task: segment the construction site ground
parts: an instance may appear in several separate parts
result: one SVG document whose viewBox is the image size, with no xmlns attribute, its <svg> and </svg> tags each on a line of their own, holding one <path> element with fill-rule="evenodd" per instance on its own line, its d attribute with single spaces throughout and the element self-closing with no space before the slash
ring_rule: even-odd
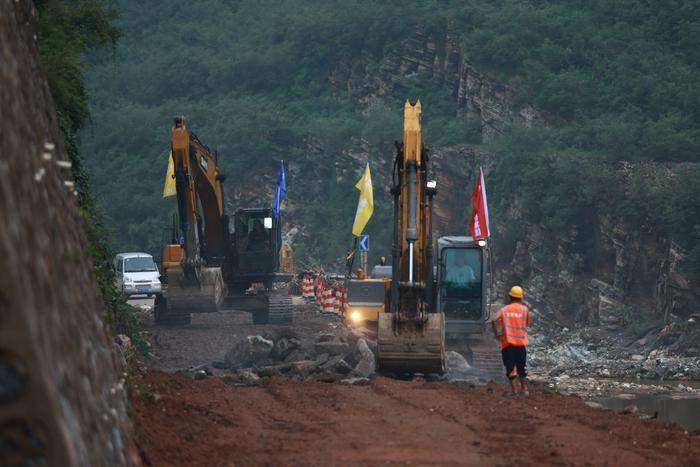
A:
<svg viewBox="0 0 700 467">
<path fill-rule="evenodd" d="M 224 370 L 214 370 L 215 376 L 195 381 L 185 370 L 220 360 L 238 338 L 261 333 L 269 326 L 253 325 L 249 314 L 236 312 L 194 315 L 190 327 L 153 327 L 144 305 L 143 325 L 152 344 L 148 367 L 131 397 L 138 442 L 144 464 L 157 466 L 200 465 L 544 465 L 697 465 L 700 458 L 700 437 L 674 425 L 591 407 L 577 397 L 558 394 L 540 385 L 533 385 L 527 398 L 507 397 L 504 384 L 491 383 L 481 387 L 420 379 L 398 380 L 379 376 L 364 384 L 320 383 L 273 377 L 256 387 L 238 387 L 227 384 Z M 306 305 L 295 306 L 295 328 L 311 332 L 333 330 L 342 325 L 336 317 L 319 315 Z"/>
</svg>

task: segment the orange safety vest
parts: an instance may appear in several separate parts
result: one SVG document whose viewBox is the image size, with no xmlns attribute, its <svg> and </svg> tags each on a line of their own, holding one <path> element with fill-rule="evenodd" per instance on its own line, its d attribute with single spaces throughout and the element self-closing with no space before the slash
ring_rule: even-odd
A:
<svg viewBox="0 0 700 467">
<path fill-rule="evenodd" d="M 516 346 L 524 346 L 528 345 L 528 341 L 526 329 L 529 323 L 529 311 L 527 307 L 520 303 L 512 303 L 498 310 L 498 319 L 502 330 L 501 337 L 501 348 L 503 349 L 511 345 Z"/>
</svg>

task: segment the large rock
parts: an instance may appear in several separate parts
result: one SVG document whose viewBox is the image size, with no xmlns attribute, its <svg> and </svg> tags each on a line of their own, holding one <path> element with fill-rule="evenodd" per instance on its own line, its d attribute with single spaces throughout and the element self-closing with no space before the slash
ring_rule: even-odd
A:
<svg viewBox="0 0 700 467">
<path fill-rule="evenodd" d="M 252 369 L 248 368 L 249 369 L 244 369 L 238 372 L 239 379 L 241 384 L 248 386 L 256 386 L 262 384 L 262 380 L 259 375 L 255 373 Z"/>
<path fill-rule="evenodd" d="M 446 351 L 446 361 L 447 369 L 448 373 L 464 373 L 469 371 L 471 367 L 467 361 L 460 353 L 453 351 Z"/>
<path fill-rule="evenodd" d="M 360 338 L 357 342 L 358 349 L 360 354 L 360 360 L 354 368 L 354 373 L 357 377 L 366 378 L 370 377 L 375 372 L 376 368 L 375 356 L 368 346 L 364 338 Z"/>
<path fill-rule="evenodd" d="M 337 340 L 335 341 L 317 342 L 314 347 L 314 349 L 318 354 L 324 353 L 333 356 L 345 355 L 350 352 L 350 347 L 347 343 Z"/>
<path fill-rule="evenodd" d="M 301 340 L 294 338 L 289 338 L 283 337 L 276 341 L 272 350 L 271 355 L 272 358 L 279 361 L 283 361 L 295 350 L 301 348 Z"/>
<path fill-rule="evenodd" d="M 225 355 L 225 363 L 229 368 L 234 369 L 252 366 L 263 366 L 271 364 L 270 356 L 274 347 L 274 342 L 261 336 L 250 336 L 237 342 L 229 352 Z"/>
<path fill-rule="evenodd" d="M 342 356 L 338 355 L 331 358 L 321 366 L 321 369 L 327 372 L 334 373 L 342 375 L 346 375 L 353 371 L 353 368 L 344 360 Z"/>
</svg>

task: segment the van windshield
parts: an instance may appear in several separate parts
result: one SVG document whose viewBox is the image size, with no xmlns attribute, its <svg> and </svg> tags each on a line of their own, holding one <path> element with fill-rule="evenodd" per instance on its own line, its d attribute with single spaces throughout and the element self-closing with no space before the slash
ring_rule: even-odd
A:
<svg viewBox="0 0 700 467">
<path fill-rule="evenodd" d="M 124 261 L 124 272 L 145 272 L 158 271 L 155 263 L 151 257 L 135 257 L 133 258 L 126 258 Z"/>
</svg>

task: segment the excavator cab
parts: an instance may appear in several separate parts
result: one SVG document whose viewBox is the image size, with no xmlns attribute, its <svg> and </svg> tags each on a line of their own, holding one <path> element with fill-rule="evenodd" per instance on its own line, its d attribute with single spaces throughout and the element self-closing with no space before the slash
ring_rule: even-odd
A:
<svg viewBox="0 0 700 467">
<path fill-rule="evenodd" d="M 250 208 L 248 209 L 239 209 L 234 216 L 235 230 L 233 250 L 234 254 L 234 267 L 239 278 L 247 277 L 246 282 L 264 282 L 269 286 L 272 282 L 272 275 L 279 271 L 279 253 L 281 246 L 281 235 L 280 220 L 273 217 L 271 209 L 259 208 Z"/>
<path fill-rule="evenodd" d="M 244 208 L 236 211 L 234 215 L 234 228 L 230 259 L 227 271 L 226 278 L 229 294 L 224 301 L 227 307 L 252 313 L 254 324 L 286 324 L 292 322 L 292 301 L 286 287 L 275 288 L 274 283 L 288 283 L 293 277 L 292 271 L 283 271 L 280 266 L 282 253 L 290 261 L 292 257 L 291 246 L 282 244 L 281 219 L 274 216 L 271 208 Z M 289 270 L 291 265 L 283 269 Z"/>
<path fill-rule="evenodd" d="M 487 257 L 485 242 L 481 245 L 470 237 L 441 237 L 437 243 L 437 284 L 436 309 L 445 314 L 447 334 L 464 334 L 481 332 L 485 321 L 488 316 L 487 303 L 488 298 Z"/>
</svg>

